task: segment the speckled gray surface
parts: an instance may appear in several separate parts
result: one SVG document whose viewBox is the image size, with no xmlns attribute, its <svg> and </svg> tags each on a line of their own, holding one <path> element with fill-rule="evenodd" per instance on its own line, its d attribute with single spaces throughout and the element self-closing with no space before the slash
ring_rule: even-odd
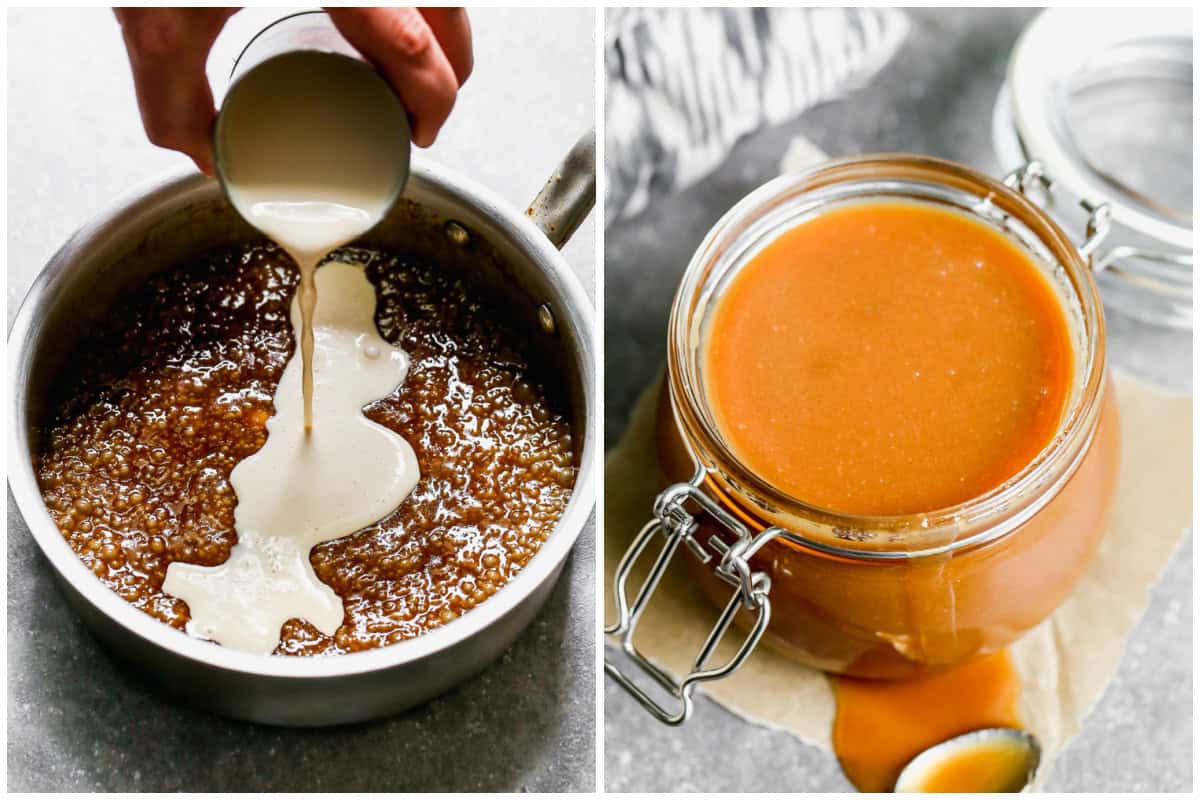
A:
<svg viewBox="0 0 1200 800">
<path fill-rule="evenodd" d="M 13 791 L 172 790 L 246 791 L 487 790 L 587 791 L 595 788 L 594 531 L 588 526 L 543 612 L 505 655 L 481 675 L 423 707 L 386 721 L 331 730 L 283 730 L 233 722 L 177 706 L 149 689 L 134 671 L 113 661 L 67 607 L 9 495 L 8 523 L 8 789 Z M 11 11 L 8 18 L 9 110 L 8 322 L 39 269 L 71 232 L 132 184 L 186 159 L 150 146 L 142 135 L 117 27 L 109 11 L 97 10 Z M 594 12 L 587 10 L 488 10 L 475 11 L 476 70 L 430 157 L 477 178 L 521 209 L 532 198 L 559 158 L 594 119 Z M 214 50 L 209 74 L 226 74 L 232 58 L 251 33 L 284 10 L 256 10 L 237 15 Z M 595 219 L 589 219 L 564 251 L 591 296 L 595 283 Z"/>
<path fill-rule="evenodd" d="M 669 302 L 689 257 L 710 226 L 740 197 L 777 173 L 781 157 L 794 136 L 801 133 L 833 156 L 875 151 L 911 151 L 955 159 L 996 174 L 998 168 L 990 140 L 991 111 L 1012 44 L 1030 12 L 1018 9 L 978 10 L 939 9 L 909 12 L 913 30 L 894 62 L 868 86 L 843 100 L 812 110 L 794 122 L 747 137 L 716 173 L 679 195 L 653 203 L 650 211 L 606 231 L 605 279 L 606 439 L 611 446 L 623 429 L 635 398 L 663 363 Z M 1178 550 L 1152 595 L 1148 611 L 1129 641 L 1118 674 L 1074 741 L 1056 763 L 1048 788 L 1054 791 L 1190 791 L 1192 784 L 1192 548 L 1190 535 Z M 701 696 L 693 719 L 677 730 L 658 724 L 611 682 L 605 684 L 605 784 L 609 791 L 845 791 L 850 789 L 832 757 L 785 734 L 748 724 Z M 1124 320 L 1110 319 L 1110 338 L 1118 364 L 1175 387 L 1190 387 L 1191 375 L 1166 372 L 1155 358 L 1163 347 L 1183 348 L 1176 363 L 1190 364 L 1190 337 L 1155 340 Z"/>
</svg>

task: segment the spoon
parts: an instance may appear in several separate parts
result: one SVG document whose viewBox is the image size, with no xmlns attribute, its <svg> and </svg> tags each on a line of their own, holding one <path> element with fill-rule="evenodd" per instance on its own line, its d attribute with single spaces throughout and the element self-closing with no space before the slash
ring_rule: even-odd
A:
<svg viewBox="0 0 1200 800">
<path fill-rule="evenodd" d="M 923 751 L 905 766 L 898 777 L 895 792 L 1019 792 L 1032 780 L 1040 761 L 1040 747 L 1032 733 L 1012 728 L 989 728 L 974 731 L 946 740 Z"/>
</svg>

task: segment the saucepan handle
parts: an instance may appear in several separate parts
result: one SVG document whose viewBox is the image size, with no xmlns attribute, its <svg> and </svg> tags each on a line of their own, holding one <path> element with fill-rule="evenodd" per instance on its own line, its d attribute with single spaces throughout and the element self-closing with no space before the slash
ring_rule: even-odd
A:
<svg viewBox="0 0 1200 800">
<path fill-rule="evenodd" d="M 545 234 L 550 241 L 559 249 L 563 247 L 595 205 L 596 186 L 595 129 L 591 128 L 581 137 L 551 175 L 542 189 L 526 210 L 526 214 Z"/>
</svg>

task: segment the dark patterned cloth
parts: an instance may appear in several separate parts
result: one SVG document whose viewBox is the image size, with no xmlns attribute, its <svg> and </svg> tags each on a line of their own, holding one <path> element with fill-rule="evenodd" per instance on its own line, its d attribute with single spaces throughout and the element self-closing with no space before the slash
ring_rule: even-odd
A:
<svg viewBox="0 0 1200 800">
<path fill-rule="evenodd" d="M 887 63 L 909 31 L 904 13 L 891 9 L 704 8 L 639 8 L 610 10 L 606 17 L 606 219 L 610 222 L 639 213 L 654 196 L 679 191 L 714 169 L 740 138 L 760 128 L 789 120 L 815 104 L 837 98 L 863 84 Z"/>
</svg>

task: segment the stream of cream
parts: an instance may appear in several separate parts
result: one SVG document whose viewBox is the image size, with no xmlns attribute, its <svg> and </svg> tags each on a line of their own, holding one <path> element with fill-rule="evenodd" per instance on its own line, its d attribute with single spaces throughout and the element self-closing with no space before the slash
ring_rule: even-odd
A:
<svg viewBox="0 0 1200 800">
<path fill-rule="evenodd" d="M 298 347 L 286 366 L 276 390 L 266 445 L 236 466 L 230 479 L 238 500 L 234 518 L 238 540 L 225 564 L 207 567 L 176 562 L 169 565 L 162 589 L 190 605 L 188 632 L 239 649 L 268 655 L 278 646 L 281 625 L 290 618 L 303 618 L 331 636 L 343 621 L 342 600 L 316 577 L 308 557 L 313 546 L 345 536 L 385 517 L 403 502 L 418 480 L 418 466 L 412 449 L 401 437 L 363 416 L 363 406 L 392 392 L 405 379 L 408 355 L 381 339 L 374 324 L 375 292 L 359 266 L 335 262 L 316 268 L 330 252 L 364 234 L 384 216 L 402 179 L 407 160 L 396 155 L 409 141 L 404 111 L 383 81 L 363 62 L 312 51 L 297 51 L 265 61 L 241 78 L 226 100 L 217 132 L 228 196 L 241 215 L 293 257 L 302 277 L 290 311 Z"/>
<path fill-rule="evenodd" d="M 240 77 L 224 101 L 216 131 L 216 144 L 228 194 L 235 207 L 248 221 L 290 254 L 301 271 L 300 297 L 303 326 L 300 339 L 304 368 L 305 425 L 312 428 L 312 311 L 317 299 L 313 273 L 320 260 L 333 250 L 361 236 L 382 219 L 406 174 L 409 131 L 404 110 L 386 83 L 365 62 L 313 50 L 298 50 L 267 59 Z"/>
<path fill-rule="evenodd" d="M 313 275 L 320 260 L 333 250 L 359 237 L 377 223 L 384 212 L 388 196 L 342 190 L 333 193 L 334 201 L 305 199 L 331 195 L 326 187 L 260 186 L 230 190 L 237 204 L 248 211 L 249 221 L 288 252 L 299 268 L 300 282 L 297 293 L 301 317 L 301 325 L 297 337 L 302 358 L 302 390 L 304 429 L 307 434 L 313 427 L 313 316 L 318 294 Z"/>
<path fill-rule="evenodd" d="M 191 615 L 188 632 L 237 649 L 269 655 L 278 645 L 282 623 L 291 618 L 305 618 L 325 634 L 333 635 L 344 619 L 341 599 L 316 577 L 308 557 L 313 546 L 347 535 L 386 516 L 408 496 L 419 477 L 414 451 L 402 437 L 363 416 L 363 406 L 393 391 L 405 378 L 409 363 L 406 353 L 381 339 L 374 324 L 375 292 L 360 266 L 333 261 L 315 272 L 315 284 L 321 299 L 314 316 L 314 427 L 305 434 L 301 393 L 302 363 L 294 354 L 286 366 L 274 397 L 275 413 L 267 423 L 268 437 L 263 448 L 234 467 L 230 480 L 239 500 L 234 514 L 238 540 L 226 562 L 212 568 L 176 562 L 169 565 L 163 591 L 188 602 Z M 301 330 L 300 297 L 292 303 L 292 323 L 298 339 Z"/>
</svg>

